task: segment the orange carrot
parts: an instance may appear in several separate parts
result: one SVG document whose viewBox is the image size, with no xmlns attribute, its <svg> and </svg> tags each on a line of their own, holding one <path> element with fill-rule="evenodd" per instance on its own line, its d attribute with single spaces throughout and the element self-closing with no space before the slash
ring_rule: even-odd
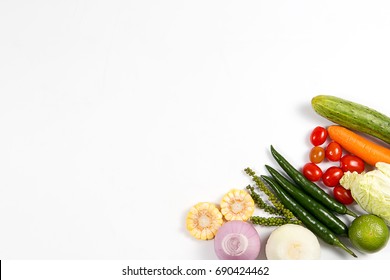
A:
<svg viewBox="0 0 390 280">
<path fill-rule="evenodd" d="M 364 161 L 369 164 L 373 166 L 378 162 L 383 162 L 390 163 L 390 150 L 371 141 L 364 137 L 359 135 L 352 131 L 344 127 L 337 125 L 332 125 L 327 128 L 330 138 L 341 145 L 345 150 L 359 157 Z"/>
</svg>

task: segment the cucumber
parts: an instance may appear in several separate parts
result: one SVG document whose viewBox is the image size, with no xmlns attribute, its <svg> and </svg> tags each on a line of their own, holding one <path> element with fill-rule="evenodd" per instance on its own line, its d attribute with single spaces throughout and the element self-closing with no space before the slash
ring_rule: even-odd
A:
<svg viewBox="0 0 390 280">
<path fill-rule="evenodd" d="M 321 116 L 335 123 L 350 129 L 365 133 L 375 137 L 389 144 L 390 144 L 390 118 L 387 116 L 373 109 L 363 105 L 337 97 L 328 95 L 320 95 L 313 97 L 311 102 L 313 109 Z"/>
</svg>

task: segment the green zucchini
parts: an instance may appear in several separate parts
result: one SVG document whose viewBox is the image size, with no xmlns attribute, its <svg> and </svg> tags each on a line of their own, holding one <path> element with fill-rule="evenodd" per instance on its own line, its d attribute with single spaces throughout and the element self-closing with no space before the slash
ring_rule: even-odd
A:
<svg viewBox="0 0 390 280">
<path fill-rule="evenodd" d="M 319 95 L 312 98 L 311 104 L 314 111 L 323 117 L 335 123 L 350 129 L 365 133 L 375 137 L 389 144 L 390 144 L 390 118 L 382 113 L 363 105 L 337 97 L 328 95 Z"/>
</svg>

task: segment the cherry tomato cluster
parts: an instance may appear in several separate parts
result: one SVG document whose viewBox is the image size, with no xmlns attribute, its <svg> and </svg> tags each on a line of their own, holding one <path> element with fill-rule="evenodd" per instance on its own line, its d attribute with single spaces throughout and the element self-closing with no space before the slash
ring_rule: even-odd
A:
<svg viewBox="0 0 390 280">
<path fill-rule="evenodd" d="M 344 204 L 351 204 L 354 200 L 349 189 L 348 191 L 338 183 L 346 171 L 355 172 L 362 173 L 365 169 L 365 163 L 359 157 L 349 154 L 344 154 L 341 145 L 333 141 L 329 141 L 327 144 L 328 134 L 326 128 L 317 125 L 310 134 L 310 141 L 313 146 L 309 155 L 310 162 L 305 164 L 302 171 L 305 177 L 311 181 L 315 182 L 321 180 L 325 186 L 332 188 L 335 199 Z M 319 164 L 323 162 L 326 160 L 330 162 L 339 163 L 338 165 L 334 165 L 329 167 L 324 171 L 320 168 Z"/>
</svg>

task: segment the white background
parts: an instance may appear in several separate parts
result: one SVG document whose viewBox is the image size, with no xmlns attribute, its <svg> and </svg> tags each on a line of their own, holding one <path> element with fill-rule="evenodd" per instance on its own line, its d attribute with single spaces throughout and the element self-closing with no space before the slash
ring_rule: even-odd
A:
<svg viewBox="0 0 390 280">
<path fill-rule="evenodd" d="M 335 95 L 367 105 L 389 115 L 387 96 L 390 91 L 390 3 L 386 1 L 121 1 L 74 0 L 64 1 L 14 1 L 0 0 L 0 259 L 215 259 L 212 241 L 197 241 L 185 231 L 185 216 L 190 207 L 200 201 L 219 202 L 223 194 L 233 188 L 243 188 L 251 182 L 242 170 L 249 166 L 261 174 L 265 173 L 264 164 L 276 166 L 269 153 L 269 145 L 273 145 L 297 167 L 307 162 L 310 145 L 308 137 L 312 128 L 330 123 L 313 112 L 310 104 L 311 98 L 320 93 Z M 348 254 L 322 243 L 322 259 L 352 259 Z M 380 252 L 372 255 L 359 254 L 359 259 L 390 259 L 390 246 Z M 258 227 L 264 245 L 271 229 Z M 264 259 L 264 249 L 258 258 Z"/>
</svg>

